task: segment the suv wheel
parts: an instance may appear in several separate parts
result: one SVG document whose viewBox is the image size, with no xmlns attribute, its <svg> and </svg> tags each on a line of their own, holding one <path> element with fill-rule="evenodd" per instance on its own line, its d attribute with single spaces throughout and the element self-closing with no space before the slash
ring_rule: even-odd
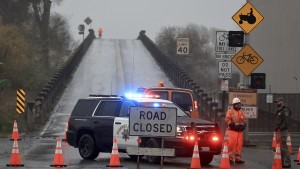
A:
<svg viewBox="0 0 300 169">
<path fill-rule="evenodd" d="M 85 159 L 93 160 L 98 156 L 99 152 L 96 147 L 94 143 L 94 142 L 93 138 L 89 135 L 87 134 L 83 134 L 85 135 L 82 135 L 79 141 L 78 147 L 79 151 L 81 157 Z"/>
<path fill-rule="evenodd" d="M 205 165 L 204 166 L 209 164 L 209 162 L 210 164 L 213 159 L 213 155 L 209 154 L 205 154 L 207 155 L 200 155 L 200 161 L 201 165 Z"/>
<path fill-rule="evenodd" d="M 146 147 L 151 148 L 160 148 L 160 141 L 158 139 L 150 138 L 146 143 Z M 160 156 L 146 156 L 147 161 L 150 163 L 159 163 L 159 162 L 161 158 Z"/>
</svg>

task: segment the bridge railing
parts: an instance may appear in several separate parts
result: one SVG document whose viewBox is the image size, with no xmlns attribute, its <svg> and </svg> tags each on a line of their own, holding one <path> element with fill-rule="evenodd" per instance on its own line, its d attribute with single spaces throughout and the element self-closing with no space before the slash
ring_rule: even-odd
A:
<svg viewBox="0 0 300 169">
<path fill-rule="evenodd" d="M 74 71 L 91 44 L 95 36 L 94 31 L 90 28 L 89 34 L 79 46 L 77 47 L 69 58 L 57 71 L 50 79 L 49 81 L 41 91 L 34 101 L 29 101 L 27 104 L 26 114 L 27 124 L 29 130 L 34 130 L 36 124 L 42 124 L 46 122 L 47 118 L 50 114 L 51 111 L 54 107 L 66 85 L 70 76 Z"/>
</svg>

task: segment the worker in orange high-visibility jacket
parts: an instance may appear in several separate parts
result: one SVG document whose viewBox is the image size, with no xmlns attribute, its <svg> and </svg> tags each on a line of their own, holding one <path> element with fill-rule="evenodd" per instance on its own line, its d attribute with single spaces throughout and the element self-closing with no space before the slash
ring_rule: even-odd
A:
<svg viewBox="0 0 300 169">
<path fill-rule="evenodd" d="M 101 28 L 99 28 L 98 31 L 99 38 L 101 38 L 102 37 L 103 29 Z"/>
<path fill-rule="evenodd" d="M 241 158 L 241 154 L 243 143 L 243 132 L 246 127 L 246 117 L 245 113 L 241 110 L 241 102 L 239 98 L 233 98 L 232 104 L 234 108 L 229 109 L 226 114 L 225 121 L 228 125 L 229 134 L 228 149 L 230 163 L 234 163 L 234 157 L 235 159 L 235 163 L 244 163 L 244 162 Z"/>
</svg>

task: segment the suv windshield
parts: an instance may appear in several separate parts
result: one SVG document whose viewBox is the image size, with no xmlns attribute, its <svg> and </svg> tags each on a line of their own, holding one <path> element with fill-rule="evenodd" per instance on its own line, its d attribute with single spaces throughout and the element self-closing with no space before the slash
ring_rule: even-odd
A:
<svg viewBox="0 0 300 169">
<path fill-rule="evenodd" d="M 160 105 L 157 107 L 165 107 L 176 108 L 177 110 L 177 117 L 189 117 L 185 111 L 184 111 L 176 105 L 172 103 L 157 103 Z M 156 103 L 152 102 L 139 102 L 140 105 L 144 107 L 154 107 L 154 105 L 152 105 Z"/>
</svg>

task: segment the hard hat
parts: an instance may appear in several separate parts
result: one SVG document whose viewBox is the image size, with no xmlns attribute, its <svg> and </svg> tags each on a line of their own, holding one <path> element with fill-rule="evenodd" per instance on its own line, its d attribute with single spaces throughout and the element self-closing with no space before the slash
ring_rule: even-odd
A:
<svg viewBox="0 0 300 169">
<path fill-rule="evenodd" d="M 162 81 L 158 83 L 158 87 L 164 87 L 164 81 L 163 83 Z"/>
<path fill-rule="evenodd" d="M 239 98 L 235 98 L 232 100 L 232 104 L 242 103 L 241 102 Z"/>
</svg>

